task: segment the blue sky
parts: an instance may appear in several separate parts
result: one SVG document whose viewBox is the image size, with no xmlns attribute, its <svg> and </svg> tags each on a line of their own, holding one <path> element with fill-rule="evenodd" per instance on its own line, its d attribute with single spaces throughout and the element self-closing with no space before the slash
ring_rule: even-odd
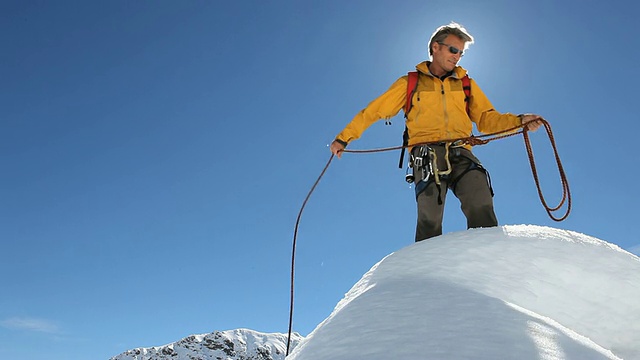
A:
<svg viewBox="0 0 640 360">
<path fill-rule="evenodd" d="M 127 1 L 97 2 L 73 1 L 4 1 L 0 7 L 0 39 L 3 44 L 0 72 L 0 254 L 0 358 L 63 359 L 107 358 L 134 347 L 161 345 L 191 334 L 244 327 L 266 332 L 287 331 L 291 243 L 296 216 L 304 197 L 330 155 L 327 146 L 357 111 L 427 56 L 427 40 L 436 27 L 456 20 L 477 38 L 461 62 L 500 112 L 537 112 L 551 122 L 575 201 L 572 215 L 559 225 L 548 218 L 538 199 L 521 138 L 502 140 L 473 150 L 491 172 L 500 224 L 536 224 L 578 231 L 628 248 L 640 243 L 635 227 L 639 189 L 632 184 L 639 174 L 633 160 L 638 117 L 635 107 L 639 72 L 637 65 L 636 20 L 624 1 L 585 1 L 579 6 L 553 1 L 426 2 L 422 1 Z M 347 291 L 377 260 L 413 242 L 415 215 L 414 195 L 397 166 L 398 152 L 366 155 L 347 154 L 332 164 L 305 211 L 300 228 L 297 259 L 295 329 L 305 335 L 324 319 Z M 545 194 L 553 204 L 560 195 L 560 185 L 546 138 L 538 131 L 533 139 Z M 375 124 L 351 148 L 364 149 L 399 145 L 403 128 L 401 115 L 391 125 Z M 448 197 L 444 232 L 463 230 L 466 225 L 455 196 Z"/>
</svg>

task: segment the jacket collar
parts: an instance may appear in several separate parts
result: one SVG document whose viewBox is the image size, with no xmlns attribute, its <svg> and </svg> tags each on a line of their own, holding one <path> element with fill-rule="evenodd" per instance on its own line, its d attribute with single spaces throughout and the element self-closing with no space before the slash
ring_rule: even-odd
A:
<svg viewBox="0 0 640 360">
<path fill-rule="evenodd" d="M 429 71 L 428 65 L 432 62 L 428 61 L 424 61 L 416 65 L 416 70 L 417 70 L 421 73 L 425 74 L 429 76 L 436 77 L 435 75 L 431 74 L 430 69 Z M 455 79 L 460 79 L 466 75 L 467 71 L 463 68 L 460 66 L 456 66 L 453 71 L 452 75 L 449 77 L 457 78 Z"/>
</svg>

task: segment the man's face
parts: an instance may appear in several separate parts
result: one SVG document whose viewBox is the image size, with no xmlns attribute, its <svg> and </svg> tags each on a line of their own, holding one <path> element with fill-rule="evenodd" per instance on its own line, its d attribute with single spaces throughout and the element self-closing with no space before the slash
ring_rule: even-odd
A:
<svg viewBox="0 0 640 360">
<path fill-rule="evenodd" d="M 454 35 L 449 35 L 440 43 L 434 43 L 433 46 L 432 63 L 446 72 L 452 71 L 460 60 L 465 43 L 462 39 Z M 451 50 L 455 50 L 456 49 L 460 50 L 454 55 Z"/>
</svg>

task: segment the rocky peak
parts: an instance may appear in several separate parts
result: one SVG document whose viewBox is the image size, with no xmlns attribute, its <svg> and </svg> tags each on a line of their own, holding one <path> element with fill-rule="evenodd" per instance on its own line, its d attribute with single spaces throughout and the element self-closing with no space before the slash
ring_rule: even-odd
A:
<svg viewBox="0 0 640 360">
<path fill-rule="evenodd" d="M 110 360 L 232 360 L 284 360 L 287 342 L 287 334 L 275 333 L 262 333 L 246 329 L 238 329 L 225 331 L 217 331 L 207 334 L 189 336 L 173 343 L 157 347 L 133 349 L 111 358 Z M 293 333 L 291 341 L 292 350 L 302 340 L 302 336 L 297 333 Z"/>
</svg>

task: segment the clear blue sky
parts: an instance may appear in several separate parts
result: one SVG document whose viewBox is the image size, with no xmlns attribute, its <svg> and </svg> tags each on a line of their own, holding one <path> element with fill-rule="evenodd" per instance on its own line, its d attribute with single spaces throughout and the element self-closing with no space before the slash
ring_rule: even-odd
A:
<svg viewBox="0 0 640 360">
<path fill-rule="evenodd" d="M 551 121 L 573 193 L 574 209 L 569 219 L 559 225 L 548 218 L 538 199 L 521 138 L 503 140 L 474 150 L 492 175 L 500 224 L 537 224 L 574 230 L 626 247 L 640 243 L 637 233 L 638 168 L 633 160 L 638 124 L 638 82 L 637 20 L 625 1 L 585 1 L 577 7 L 552 0 L 524 2 L 430 1 L 120 1 L 100 2 L 74 1 L 4 1 L 0 6 L 1 67 L 0 98 L 0 359 L 104 359 L 134 347 L 161 345 L 191 334 L 244 327 L 266 332 L 287 332 L 290 252 L 295 219 L 303 198 L 330 156 L 327 146 L 357 111 L 427 56 L 427 42 L 435 27 L 454 21 L 461 23 L 477 38 L 462 62 L 500 112 L 538 112 Z M 346 155 L 334 162 L 306 208 L 300 228 L 297 264 L 295 329 L 305 336 L 323 319 L 355 282 L 382 257 L 412 243 L 415 224 L 414 192 L 404 182 L 404 172 L 397 168 L 398 152 L 367 155 Z M 540 131 L 533 136 L 545 193 L 553 204 L 558 198 L 560 185 L 545 136 Z M 375 124 L 351 149 L 399 145 L 403 128 L 401 115 L 391 125 Z M 463 230 L 466 226 L 454 196 L 449 196 L 444 232 Z"/>
</svg>

